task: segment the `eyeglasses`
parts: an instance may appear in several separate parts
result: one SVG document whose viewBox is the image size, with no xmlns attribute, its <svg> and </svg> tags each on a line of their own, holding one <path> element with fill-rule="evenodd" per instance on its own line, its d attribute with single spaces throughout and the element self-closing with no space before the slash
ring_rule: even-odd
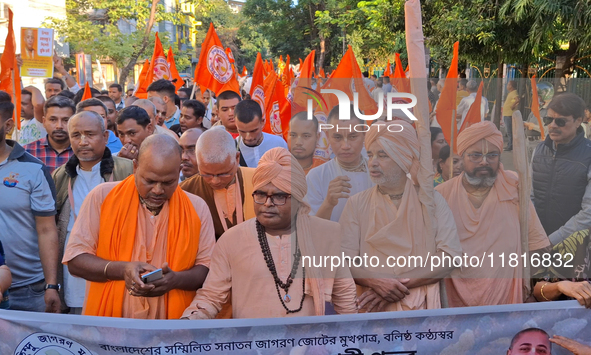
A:
<svg viewBox="0 0 591 355">
<path fill-rule="evenodd" d="M 471 162 L 476 163 L 480 163 L 483 159 L 484 156 L 488 162 L 494 162 L 498 160 L 500 155 L 499 153 L 489 153 L 485 155 L 481 153 L 470 153 L 472 154 L 468 154 L 468 156 Z"/>
<path fill-rule="evenodd" d="M 565 126 L 567 122 L 567 118 L 563 117 L 560 117 L 556 118 L 547 116 L 543 118 L 543 122 L 545 126 L 549 125 L 553 120 L 558 127 L 563 127 Z"/>
<path fill-rule="evenodd" d="M 219 174 L 215 175 L 203 174 L 199 173 L 197 174 L 203 178 L 209 179 L 217 177 L 220 178 L 228 178 L 232 176 L 234 176 L 234 174 L 230 173 Z"/>
<path fill-rule="evenodd" d="M 267 195 L 266 193 L 258 192 L 254 192 L 252 195 L 255 203 L 260 204 L 262 205 L 266 203 L 269 198 L 271 199 L 271 203 L 274 205 L 279 206 L 285 205 L 287 199 L 292 196 L 289 194 L 277 194 Z"/>
</svg>

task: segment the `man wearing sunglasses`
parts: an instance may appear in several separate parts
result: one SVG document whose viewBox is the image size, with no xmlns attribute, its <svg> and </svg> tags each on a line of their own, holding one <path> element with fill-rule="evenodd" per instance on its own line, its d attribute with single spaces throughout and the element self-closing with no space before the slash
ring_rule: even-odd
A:
<svg viewBox="0 0 591 355">
<path fill-rule="evenodd" d="M 541 222 L 552 244 L 557 244 L 576 231 L 588 228 L 591 224 L 591 142 L 584 137 L 584 132 L 581 126 L 584 117 L 585 103 L 580 97 L 572 93 L 564 93 L 554 97 L 548 106 L 548 113 L 543 119 L 543 123 L 547 128 L 548 134 L 545 140 L 538 145 L 534 152 L 532 160 L 532 199 Z"/>
<path fill-rule="evenodd" d="M 550 244 L 534 208 L 533 204 L 529 202 L 528 250 L 521 250 L 519 211 L 518 179 L 515 173 L 504 169 L 500 159 L 503 148 L 503 137 L 501 133 L 491 121 L 482 121 L 467 128 L 458 135 L 457 144 L 458 153 L 463 159 L 464 173 L 437 186 L 436 190 L 445 198 L 453 214 L 463 252 L 470 256 L 492 255 L 498 260 L 484 260 L 479 268 L 456 268 L 445 282 L 450 307 L 462 307 L 521 303 L 524 302 L 522 288 L 522 267 L 502 267 L 498 262 L 499 255 L 521 254 L 528 251 L 532 252 L 548 247 Z"/>
</svg>

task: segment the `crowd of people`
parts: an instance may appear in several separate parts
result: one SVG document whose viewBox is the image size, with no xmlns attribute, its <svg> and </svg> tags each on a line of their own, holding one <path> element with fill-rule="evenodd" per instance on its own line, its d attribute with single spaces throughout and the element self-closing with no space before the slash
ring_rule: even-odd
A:
<svg viewBox="0 0 591 355">
<path fill-rule="evenodd" d="M 591 240 L 591 145 L 581 125 L 585 118 L 585 102 L 573 93 L 558 93 L 546 104 L 544 120 L 547 137 L 536 146 L 532 160 L 533 184 L 528 209 L 528 245 L 523 251 L 520 234 L 518 175 L 502 166 L 501 153 L 514 147 L 504 144 L 503 133 L 487 118 L 489 105 L 483 100 L 483 121 L 464 129 L 457 138 L 457 154 L 451 151 L 435 121 L 430 128 L 434 178 L 420 169 L 421 143 L 412 122 L 380 120 L 379 125 L 403 127 L 392 131 L 373 127 L 367 132 L 356 132 L 349 127 L 363 122 L 351 107 L 351 121 L 340 120 L 338 106 L 329 112 L 325 134 L 334 157 L 326 162 L 313 156 L 319 139 L 319 120 L 302 112 L 291 117 L 287 139 L 264 132 L 265 120 L 259 104 L 230 90 L 217 94 L 185 87 L 177 91 L 171 82 L 161 79 L 148 86 L 148 99 L 138 99 L 115 83 L 105 94 L 91 88 L 93 98 L 82 100 L 84 89 L 66 79 L 48 79 L 44 93 L 32 86 L 22 89 L 21 131 L 15 131 L 11 96 L 0 91 L 0 266 L 1 309 L 147 319 L 261 318 L 496 305 L 572 299 L 591 309 Z M 524 293 L 522 267 L 500 267 L 497 256 L 526 253 L 572 255 L 575 268 L 541 267 L 532 269 L 532 294 Z M 488 255 L 482 268 L 458 267 L 448 264 L 427 268 L 386 262 L 391 257 L 426 257 L 437 254 L 447 258 Z M 478 88 L 475 81 L 460 81 L 457 120 L 461 124 Z M 325 265 L 304 262 L 309 257 L 375 258 L 382 265 Z M 511 82 L 503 114 L 508 125 L 517 101 Z M 156 270 L 162 275 L 153 282 L 141 276 Z M 392 90 L 389 84 L 380 79 L 376 90 Z"/>
</svg>

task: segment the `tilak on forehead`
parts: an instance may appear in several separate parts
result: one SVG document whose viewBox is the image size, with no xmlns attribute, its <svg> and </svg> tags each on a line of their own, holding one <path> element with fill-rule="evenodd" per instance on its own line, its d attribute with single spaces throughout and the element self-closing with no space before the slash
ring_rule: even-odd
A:
<svg viewBox="0 0 591 355">
<path fill-rule="evenodd" d="M 485 149 L 488 149 L 488 143 L 496 147 L 501 151 L 503 147 L 503 135 L 491 121 L 483 121 L 470 126 L 463 130 L 458 136 L 457 146 L 459 155 L 463 155 L 469 147 L 481 141 L 483 145 L 483 154 Z M 488 142 L 485 146 L 484 141 Z"/>
</svg>

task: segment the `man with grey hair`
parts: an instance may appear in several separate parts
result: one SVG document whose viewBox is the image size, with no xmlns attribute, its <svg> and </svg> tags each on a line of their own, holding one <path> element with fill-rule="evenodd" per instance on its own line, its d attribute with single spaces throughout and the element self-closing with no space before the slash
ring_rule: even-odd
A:
<svg viewBox="0 0 591 355">
<path fill-rule="evenodd" d="M 478 92 L 479 83 L 474 80 L 470 80 L 466 85 L 466 88 L 469 93 L 469 95 L 462 99 L 457 107 L 456 118 L 458 121 L 458 129 L 460 128 L 471 106 L 474 102 L 476 98 L 477 90 Z M 485 120 L 489 112 L 489 108 L 488 101 L 486 97 L 482 96 L 481 103 L 481 121 Z"/>
<path fill-rule="evenodd" d="M 108 110 L 106 105 L 100 100 L 95 98 L 92 98 L 79 102 L 76 108 L 76 114 L 85 111 L 90 111 L 94 112 L 98 114 L 102 117 L 104 121 L 105 127 L 108 127 Z M 108 137 L 107 146 L 113 155 L 117 155 L 117 154 L 121 149 L 123 145 L 117 136 L 112 131 L 108 130 Z"/>
<path fill-rule="evenodd" d="M 240 154 L 237 150 L 235 142 L 231 135 L 222 127 L 215 127 L 204 132 L 197 141 L 195 149 L 199 172 L 191 178 L 181 183 L 181 189 L 201 197 L 205 200 L 212 214 L 215 230 L 216 240 L 228 229 L 244 221 L 254 217 L 254 208 L 252 196 L 252 176 L 254 172 L 253 168 L 239 167 Z"/>
<path fill-rule="evenodd" d="M 154 134 L 164 134 L 169 136 L 173 138 L 178 142 L 179 138 L 177 135 L 165 126 L 159 126 L 157 123 L 157 108 L 155 104 L 151 100 L 145 99 L 139 99 L 134 102 L 131 106 L 137 106 L 143 108 L 148 114 L 154 127 L 155 127 Z"/>
<path fill-rule="evenodd" d="M 133 165 L 131 160 L 113 156 L 106 146 L 109 134 L 105 126 L 104 118 L 94 111 L 83 111 L 72 116 L 68 122 L 68 130 L 72 149 L 74 153 L 67 163 L 58 168 L 53 174 L 57 192 L 56 204 L 58 215 L 59 260 L 63 257 L 64 248 L 84 200 L 90 191 L 103 182 L 123 180 L 133 173 Z M 84 279 L 73 277 L 69 272 L 66 265 L 58 270 L 58 283 L 63 286 L 60 296 L 64 297 L 62 304 L 70 308 L 70 313 L 81 314 L 84 302 L 86 283 Z"/>
</svg>

